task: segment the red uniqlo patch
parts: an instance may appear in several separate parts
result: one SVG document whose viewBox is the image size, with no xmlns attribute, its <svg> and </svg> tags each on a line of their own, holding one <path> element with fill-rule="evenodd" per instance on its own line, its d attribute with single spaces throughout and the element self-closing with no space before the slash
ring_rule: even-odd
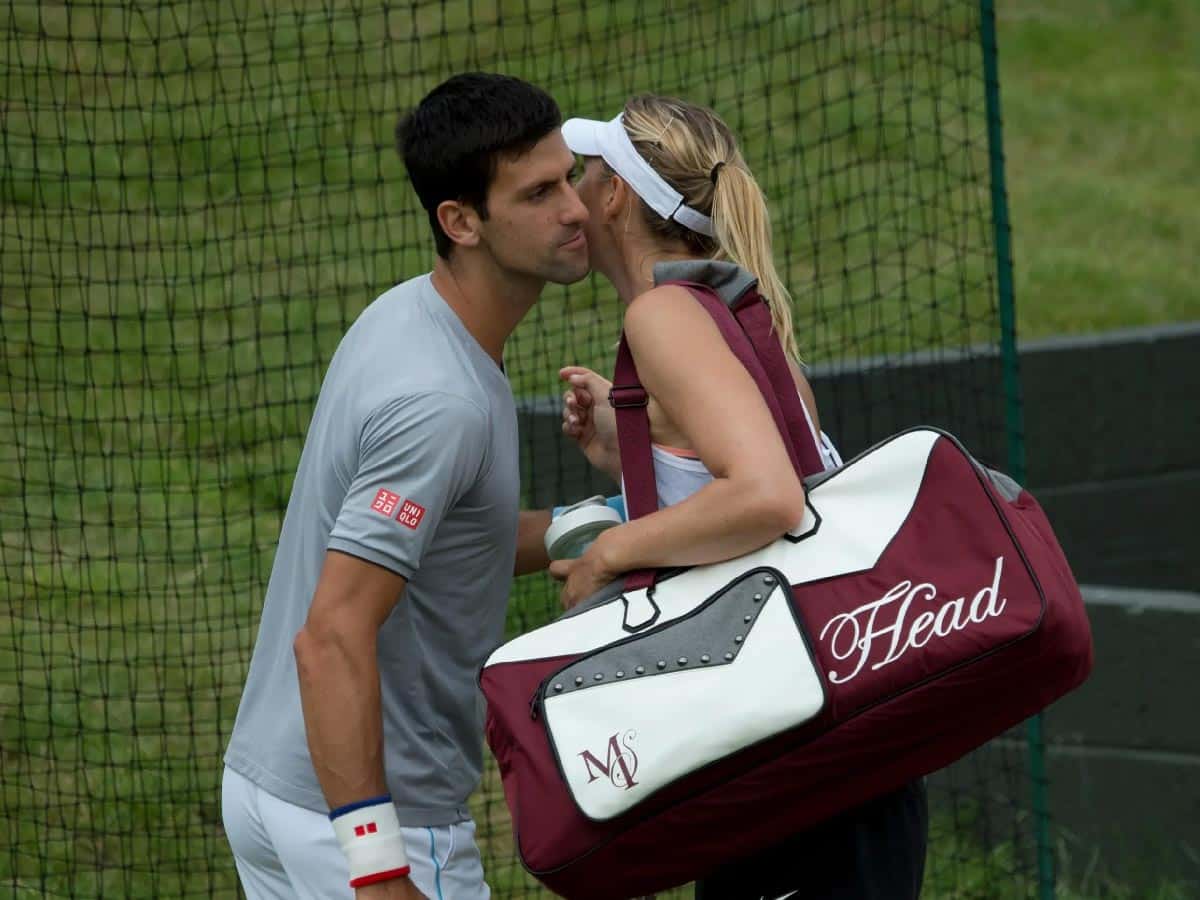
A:
<svg viewBox="0 0 1200 900">
<path fill-rule="evenodd" d="M 390 517 L 392 516 L 400 502 L 400 496 L 385 489 L 380 489 L 374 499 L 371 505 L 371 509 L 383 515 Z"/>
<path fill-rule="evenodd" d="M 399 513 L 396 518 L 402 524 L 411 529 L 416 529 L 425 513 L 425 508 L 415 502 L 405 499 Z"/>
</svg>

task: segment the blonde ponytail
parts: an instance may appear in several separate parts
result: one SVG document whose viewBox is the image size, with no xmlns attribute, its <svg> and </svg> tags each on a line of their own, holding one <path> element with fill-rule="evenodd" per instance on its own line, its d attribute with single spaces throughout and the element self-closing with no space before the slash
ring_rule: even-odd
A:
<svg viewBox="0 0 1200 900">
<path fill-rule="evenodd" d="M 660 216 L 643 203 L 643 219 L 654 234 L 684 243 L 691 251 L 702 257 L 730 260 L 748 270 L 759 280 L 759 290 L 770 307 L 773 325 L 788 357 L 800 362 L 792 318 L 792 299 L 773 263 L 771 225 L 765 197 L 741 155 L 732 132 L 713 111 L 678 99 L 642 94 L 629 100 L 623 112 L 623 124 L 638 153 L 683 196 L 687 205 L 713 218 L 714 238 L 710 238 Z"/>
<path fill-rule="evenodd" d="M 773 326 L 787 355 L 799 363 L 800 358 L 794 332 L 792 313 L 792 298 L 774 267 L 771 228 L 766 202 L 760 188 L 739 155 L 719 168 L 716 174 L 711 213 L 716 239 L 725 256 L 755 275 L 759 283 L 759 291 L 770 307 Z"/>
</svg>

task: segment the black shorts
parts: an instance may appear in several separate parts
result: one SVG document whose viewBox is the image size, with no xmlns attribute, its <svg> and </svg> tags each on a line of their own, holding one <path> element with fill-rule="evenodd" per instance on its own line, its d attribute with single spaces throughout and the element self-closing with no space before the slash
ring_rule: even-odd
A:
<svg viewBox="0 0 1200 900">
<path fill-rule="evenodd" d="M 695 900 L 774 900 L 788 896 L 792 900 L 917 900 L 923 879 L 928 831 L 928 811 L 924 782 L 921 778 L 900 789 L 840 815 L 753 856 L 725 865 L 696 884 Z"/>
</svg>

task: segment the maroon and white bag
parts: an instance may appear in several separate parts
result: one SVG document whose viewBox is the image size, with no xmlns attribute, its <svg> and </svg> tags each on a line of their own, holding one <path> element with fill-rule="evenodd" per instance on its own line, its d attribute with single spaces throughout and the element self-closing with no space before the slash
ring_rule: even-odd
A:
<svg viewBox="0 0 1200 900">
<path fill-rule="evenodd" d="M 1077 585 L 1047 519 L 1034 498 L 1005 476 L 983 468 L 950 434 L 918 427 L 883 441 L 832 472 L 820 474 L 820 459 L 779 345 L 770 332 L 769 311 L 753 289 L 729 309 L 705 286 L 688 284 L 759 385 L 807 488 L 806 511 L 798 528 L 762 549 L 725 563 L 630 576 L 557 620 L 500 646 L 487 661 L 479 679 L 488 703 L 486 736 L 499 764 L 521 860 L 547 887 L 568 898 L 623 898 L 680 885 L 947 764 L 1030 716 L 1084 681 L 1092 664 L 1090 629 Z M 657 509 L 644 394 L 623 340 L 613 389 L 630 518 Z"/>
</svg>

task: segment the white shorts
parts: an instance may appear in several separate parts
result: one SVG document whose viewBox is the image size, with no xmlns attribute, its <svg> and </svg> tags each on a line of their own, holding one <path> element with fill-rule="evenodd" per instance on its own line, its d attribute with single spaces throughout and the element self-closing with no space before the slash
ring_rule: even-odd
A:
<svg viewBox="0 0 1200 900">
<path fill-rule="evenodd" d="M 353 900 L 355 891 L 349 886 L 349 869 L 327 816 L 292 804 L 271 795 L 226 766 L 222 782 L 222 814 L 226 834 L 232 848 L 242 886 L 249 900 L 324 900 L 331 898 Z M 491 893 L 483 878 L 481 857 L 474 839 L 475 823 L 470 820 L 447 826 L 402 828 L 414 885 L 432 900 L 488 900 Z"/>
</svg>

